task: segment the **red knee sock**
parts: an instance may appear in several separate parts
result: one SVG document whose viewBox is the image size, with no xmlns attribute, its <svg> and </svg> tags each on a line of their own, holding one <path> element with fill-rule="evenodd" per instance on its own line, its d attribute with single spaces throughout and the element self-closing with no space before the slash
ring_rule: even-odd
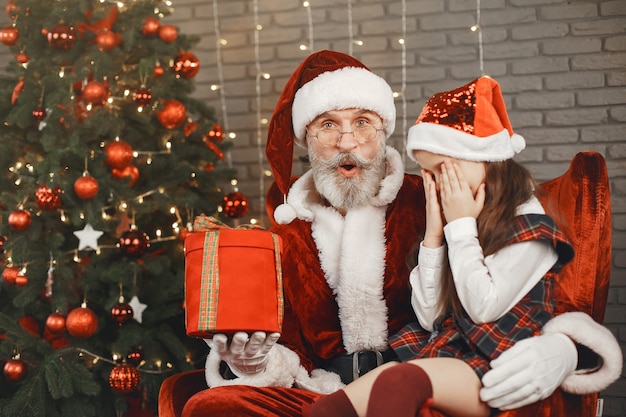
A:
<svg viewBox="0 0 626 417">
<path fill-rule="evenodd" d="M 420 367 L 407 363 L 401 363 L 382 372 L 375 381 L 373 385 L 368 404 L 367 417 L 385 417 L 389 416 L 400 417 L 414 417 L 425 402 L 433 396 L 432 387 L 429 377 Z"/>
<path fill-rule="evenodd" d="M 339 390 L 332 394 L 319 397 L 309 408 L 305 406 L 303 416 L 306 417 L 358 417 L 358 416 L 352 404 L 343 390 Z"/>
</svg>

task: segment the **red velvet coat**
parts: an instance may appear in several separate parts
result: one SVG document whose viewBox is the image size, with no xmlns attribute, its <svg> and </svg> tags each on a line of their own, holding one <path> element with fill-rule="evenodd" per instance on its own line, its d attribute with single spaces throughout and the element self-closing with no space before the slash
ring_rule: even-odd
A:
<svg viewBox="0 0 626 417">
<path fill-rule="evenodd" d="M 280 235 L 285 243 L 283 257 L 290 262 L 284 262 L 283 273 L 286 305 L 283 332 L 279 342 L 299 353 L 303 365 L 309 370 L 320 367 L 321 361 L 346 352 L 343 343 L 337 301 L 325 278 L 318 257 L 318 251 L 311 232 L 311 223 L 298 219 L 287 225 L 276 225 L 271 230 Z M 406 261 L 414 245 L 421 240 L 425 226 L 424 211 L 417 208 L 425 206 L 421 177 L 405 175 L 403 185 L 396 199 L 386 208 L 385 235 L 387 246 L 383 290 L 387 308 L 388 336 L 398 332 L 404 324 L 416 320 L 410 301 L 411 289 L 408 280 L 410 269 Z"/>
</svg>

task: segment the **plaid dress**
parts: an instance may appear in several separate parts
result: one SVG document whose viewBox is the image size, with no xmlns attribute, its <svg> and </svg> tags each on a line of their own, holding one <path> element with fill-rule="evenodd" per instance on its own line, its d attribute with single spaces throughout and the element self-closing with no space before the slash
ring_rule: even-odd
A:
<svg viewBox="0 0 626 417">
<path fill-rule="evenodd" d="M 490 361 L 522 339 L 539 334 L 542 327 L 552 316 L 553 310 L 552 292 L 554 275 L 573 258 L 573 248 L 551 218 L 543 214 L 527 214 L 516 217 L 508 244 L 541 239 L 551 243 L 558 255 L 558 260 L 551 270 L 509 311 L 496 321 L 482 324 L 473 323 L 466 314 L 459 317 L 449 312 L 434 323 L 434 331 L 430 332 L 422 328 L 417 322 L 408 324 L 396 334 L 389 338 L 389 342 L 401 361 L 405 361 L 418 358 L 449 357 L 461 359 L 470 365 L 481 379 L 488 370 Z"/>
</svg>

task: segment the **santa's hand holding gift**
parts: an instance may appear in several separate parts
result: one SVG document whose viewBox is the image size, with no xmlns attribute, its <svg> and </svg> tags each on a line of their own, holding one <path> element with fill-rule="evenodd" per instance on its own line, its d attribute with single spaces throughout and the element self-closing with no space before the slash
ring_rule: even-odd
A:
<svg viewBox="0 0 626 417">
<path fill-rule="evenodd" d="M 236 376 L 243 377 L 246 375 L 253 375 L 264 371 L 269 359 L 269 352 L 279 338 L 280 334 L 276 333 L 267 334 L 263 332 L 258 331 L 249 336 L 246 332 L 235 332 L 229 344 L 228 337 L 224 334 L 217 334 L 211 339 L 206 340 L 208 345 L 219 353 L 222 360 L 228 364 L 229 368 Z"/>
</svg>

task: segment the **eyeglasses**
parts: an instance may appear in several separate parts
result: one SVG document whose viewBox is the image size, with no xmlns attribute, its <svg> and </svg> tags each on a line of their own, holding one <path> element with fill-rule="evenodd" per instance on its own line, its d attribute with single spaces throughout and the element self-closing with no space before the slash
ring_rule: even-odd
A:
<svg viewBox="0 0 626 417">
<path fill-rule="evenodd" d="M 335 127 L 323 128 L 320 129 L 314 134 L 309 133 L 310 136 L 314 136 L 321 145 L 325 147 L 334 147 L 338 145 L 344 134 L 352 134 L 355 141 L 361 145 L 365 144 L 375 139 L 379 131 L 384 131 L 384 127 L 378 128 L 372 125 L 367 124 L 365 125 L 357 125 L 353 131 L 342 132 L 342 131 Z"/>
</svg>

